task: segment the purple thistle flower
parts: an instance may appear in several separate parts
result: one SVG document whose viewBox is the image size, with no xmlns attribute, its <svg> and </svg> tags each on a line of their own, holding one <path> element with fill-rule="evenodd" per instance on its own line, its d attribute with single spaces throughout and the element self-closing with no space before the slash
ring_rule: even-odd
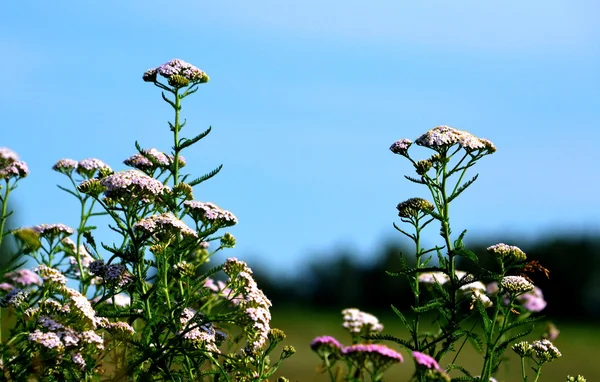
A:
<svg viewBox="0 0 600 382">
<path fill-rule="evenodd" d="M 414 351 L 412 355 L 417 365 L 423 366 L 427 368 L 428 369 L 434 369 L 441 370 L 439 365 L 435 359 L 428 355 L 420 352 Z"/>
</svg>

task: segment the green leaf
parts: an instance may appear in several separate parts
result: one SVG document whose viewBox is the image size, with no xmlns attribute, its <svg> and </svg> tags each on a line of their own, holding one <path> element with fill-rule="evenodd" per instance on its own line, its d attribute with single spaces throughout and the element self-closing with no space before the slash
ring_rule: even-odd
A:
<svg viewBox="0 0 600 382">
<path fill-rule="evenodd" d="M 403 324 L 406 328 L 409 328 L 409 325 L 404 315 L 392 304 L 391 307 L 395 314 L 399 317 Z"/>
<path fill-rule="evenodd" d="M 177 109 L 177 107 L 174 102 L 168 99 L 164 93 L 165 92 L 161 92 L 163 100 L 171 105 L 173 109 Z"/>
<path fill-rule="evenodd" d="M 492 322 L 488 315 L 486 310 L 482 303 L 478 300 L 476 300 L 475 304 L 480 315 L 482 319 L 483 329 L 484 327 L 484 333 L 486 334 L 490 333 L 491 329 L 491 326 Z"/>
<path fill-rule="evenodd" d="M 411 306 L 412 310 L 417 313 L 421 313 L 431 311 L 439 308 L 443 306 L 443 302 L 438 299 L 434 299 L 425 305 L 418 307 Z"/>
<path fill-rule="evenodd" d="M 465 368 L 459 365 L 455 364 L 450 364 L 445 368 L 448 370 L 458 370 L 462 372 L 465 376 L 471 378 L 469 379 L 462 379 L 468 381 L 472 381 L 473 379 L 473 377 L 471 373 Z"/>
<path fill-rule="evenodd" d="M 483 347 L 484 343 L 480 336 L 476 333 L 471 332 L 467 333 L 467 334 L 469 342 L 470 342 L 478 353 L 481 354 L 483 353 Z"/>
<path fill-rule="evenodd" d="M 180 150 L 190 146 L 194 144 L 206 136 L 211 132 L 212 126 L 208 126 L 210 127 L 202 133 L 191 139 L 182 139 L 183 143 L 180 142 L 179 147 Z"/>
<path fill-rule="evenodd" d="M 535 323 L 535 322 L 539 321 L 545 317 L 543 316 L 538 316 L 534 317 L 530 317 L 523 319 L 518 320 L 507 325 L 504 331 L 508 331 L 512 329 L 523 325 Z"/>
<path fill-rule="evenodd" d="M 466 247 L 464 245 L 463 239 L 467 232 L 467 230 L 465 229 L 454 242 L 454 247 L 457 249 Z"/>
<path fill-rule="evenodd" d="M 476 254 L 472 251 L 464 247 L 454 251 L 456 255 L 464 257 L 472 261 L 473 263 L 478 264 L 479 260 Z"/>
<path fill-rule="evenodd" d="M 91 231 L 97 229 L 97 227 L 95 226 L 86 226 L 82 228 L 79 231 L 82 233 Z"/>
<path fill-rule="evenodd" d="M 81 197 L 75 193 L 75 192 L 64 187 L 60 185 L 57 185 L 58 188 L 74 196 L 79 199 Z"/>
<path fill-rule="evenodd" d="M 531 327 L 519 333 L 518 333 L 511 336 L 507 339 L 500 343 L 496 348 L 494 353 L 494 357 L 498 357 L 499 356 L 505 351 L 509 344 L 529 334 L 533 331 L 533 327 Z"/>
<path fill-rule="evenodd" d="M 419 180 L 415 178 L 413 178 L 409 176 L 405 175 L 404 177 L 408 180 L 415 183 L 420 184 L 426 184 L 426 182 L 422 180 Z"/>
<path fill-rule="evenodd" d="M 189 182 L 188 184 L 191 186 L 194 186 L 203 182 L 213 177 L 214 176 L 222 169 L 223 165 L 221 163 L 216 169 L 205 175 Z"/>
<path fill-rule="evenodd" d="M 478 174 L 476 174 L 472 179 L 466 182 L 462 185 L 448 198 L 447 202 L 449 203 L 454 199 L 457 197 L 465 190 L 478 178 Z"/>
<path fill-rule="evenodd" d="M 409 341 L 396 337 L 392 335 L 382 334 L 369 334 L 371 335 L 362 336 L 363 339 L 370 340 L 392 341 L 402 346 L 411 351 L 415 349 L 414 348 L 413 345 Z"/>
</svg>

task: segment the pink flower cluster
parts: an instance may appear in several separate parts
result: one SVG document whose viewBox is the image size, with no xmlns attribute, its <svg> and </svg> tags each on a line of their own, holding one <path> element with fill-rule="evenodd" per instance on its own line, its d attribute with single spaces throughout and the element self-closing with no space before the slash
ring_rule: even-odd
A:
<svg viewBox="0 0 600 382">
<path fill-rule="evenodd" d="M 185 308 L 180 316 L 180 322 L 182 326 L 182 329 L 179 333 L 183 338 L 199 346 L 203 346 L 206 350 L 217 353 L 221 353 L 216 344 L 216 331 L 211 323 L 202 324 L 200 323 L 202 315 L 191 308 Z"/>
<path fill-rule="evenodd" d="M 128 200 L 139 198 L 144 202 L 148 202 L 161 195 L 165 192 L 170 192 L 170 188 L 159 181 L 137 170 L 127 170 L 113 174 L 101 179 L 100 184 L 106 188 L 105 196 L 117 200 L 121 199 Z"/>
<path fill-rule="evenodd" d="M 158 215 L 153 215 L 138 222 L 133 226 L 134 230 L 141 231 L 151 235 L 156 235 L 159 237 L 165 233 L 169 235 L 177 234 L 187 237 L 197 238 L 197 233 L 182 221 L 178 219 L 171 213 L 165 213 Z"/>
<path fill-rule="evenodd" d="M 270 328 L 271 315 L 269 310 L 272 305 L 270 301 L 259 288 L 252 276 L 252 271 L 245 262 L 230 257 L 223 266 L 224 272 L 230 276 L 229 284 L 231 289 L 240 291 L 244 298 L 239 301 L 238 307 L 246 316 L 248 323 L 246 330 L 250 347 L 255 350 L 262 348 L 266 342 Z"/>
<path fill-rule="evenodd" d="M 376 317 L 368 313 L 359 310 L 354 308 L 350 308 L 342 310 L 343 318 L 343 327 L 349 330 L 351 333 L 355 334 L 359 333 L 364 330 L 371 332 L 380 332 L 383 330 L 383 326 Z"/>
<path fill-rule="evenodd" d="M 174 161 L 174 157 L 172 155 L 168 155 L 154 148 L 143 150 L 143 153 L 138 153 L 124 160 L 125 165 L 136 168 L 140 170 L 153 170 L 159 167 L 167 167 Z M 185 157 L 178 156 L 179 167 L 184 167 L 186 163 Z"/>
<path fill-rule="evenodd" d="M 180 59 L 173 59 L 158 67 L 147 70 L 143 76 L 143 80 L 147 82 L 155 82 L 158 74 L 168 79 L 176 75 L 184 78 L 193 83 L 199 83 L 208 81 L 208 77 L 205 72 L 194 66 Z"/>
<path fill-rule="evenodd" d="M 213 203 L 209 202 L 191 201 L 186 201 L 183 203 L 189 212 L 191 217 L 196 221 L 201 221 L 206 224 L 229 226 L 235 225 L 238 221 L 235 215 L 228 211 L 222 209 Z"/>
<path fill-rule="evenodd" d="M 13 178 L 17 179 L 26 177 L 29 173 L 29 169 L 26 163 L 22 161 L 20 161 L 18 155 L 13 151 L 5 147 L 0 147 L 0 179 L 5 179 L 7 180 Z"/>
</svg>

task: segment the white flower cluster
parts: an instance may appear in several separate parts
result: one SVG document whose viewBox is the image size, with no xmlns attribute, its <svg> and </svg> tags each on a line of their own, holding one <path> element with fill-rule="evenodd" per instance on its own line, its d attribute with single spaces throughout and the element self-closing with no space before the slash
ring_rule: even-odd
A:
<svg viewBox="0 0 600 382">
<path fill-rule="evenodd" d="M 183 338 L 190 341 L 195 344 L 203 346 L 206 350 L 217 353 L 221 353 L 216 344 L 216 331 L 211 323 L 201 324 L 197 322 L 201 320 L 202 315 L 191 308 L 185 308 L 180 316 L 180 322 L 182 326 L 182 329 L 179 333 Z"/>
<path fill-rule="evenodd" d="M 492 142 L 486 139 L 476 137 L 470 133 L 447 126 L 443 125 L 444 126 L 437 126 L 420 136 L 415 142 L 418 145 L 434 149 L 454 146 L 452 145 L 458 144 L 464 149 L 470 152 L 472 151 L 485 150 L 490 153 L 496 152 L 496 149 Z"/>
<path fill-rule="evenodd" d="M 239 309 L 244 312 L 249 321 L 248 326 L 246 331 L 250 348 L 257 350 L 261 348 L 265 345 L 270 329 L 271 314 L 270 312 L 271 302 L 259 288 L 252 276 L 252 271 L 245 262 L 230 257 L 223 266 L 223 271 L 231 277 L 228 283 L 230 289 L 240 291 L 243 298 L 237 297 Z"/>
<path fill-rule="evenodd" d="M 370 332 L 380 332 L 383 330 L 383 326 L 376 317 L 368 313 L 360 311 L 359 309 L 353 308 L 349 308 L 342 311 L 343 317 L 343 327 L 347 329 L 352 333 L 360 333 L 364 329 Z"/>
<path fill-rule="evenodd" d="M 500 283 L 501 287 L 510 293 L 515 295 L 520 294 L 534 290 L 534 285 L 522 276 L 505 276 Z"/>
<path fill-rule="evenodd" d="M 145 232 L 148 234 L 160 236 L 161 233 L 174 234 L 180 234 L 185 237 L 197 238 L 197 233 L 183 222 L 177 218 L 171 213 L 164 213 L 159 215 L 153 215 L 138 222 L 132 227 L 136 230 Z"/>
</svg>

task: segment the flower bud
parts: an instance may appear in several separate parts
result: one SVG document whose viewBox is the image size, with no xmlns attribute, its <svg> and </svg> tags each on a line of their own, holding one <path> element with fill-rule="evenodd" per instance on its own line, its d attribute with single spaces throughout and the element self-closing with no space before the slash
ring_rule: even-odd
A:
<svg viewBox="0 0 600 382">
<path fill-rule="evenodd" d="M 236 242 L 236 240 L 234 236 L 227 232 L 228 233 L 225 233 L 221 239 L 221 246 L 225 248 L 232 248 L 235 246 Z"/>
</svg>

